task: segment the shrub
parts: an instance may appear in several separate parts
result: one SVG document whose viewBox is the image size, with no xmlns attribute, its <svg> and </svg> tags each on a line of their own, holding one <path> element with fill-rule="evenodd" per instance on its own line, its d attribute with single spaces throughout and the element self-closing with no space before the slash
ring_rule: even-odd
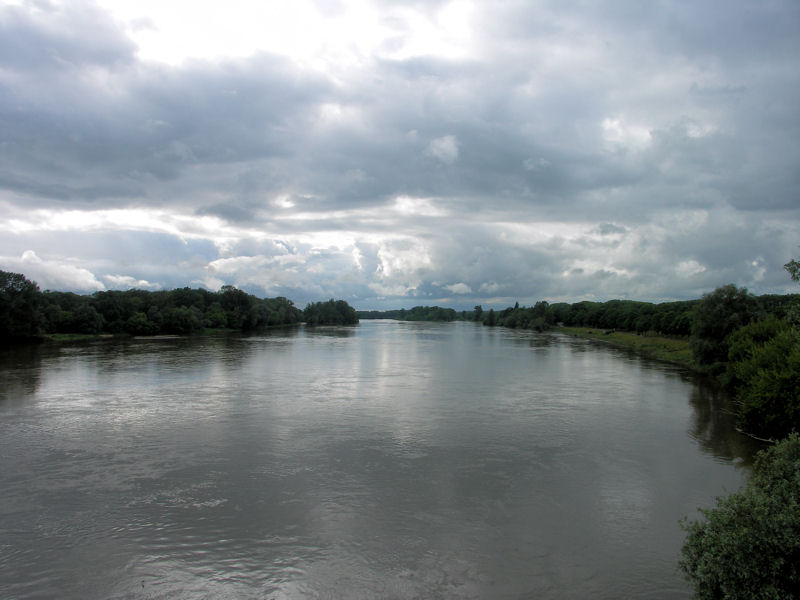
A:
<svg viewBox="0 0 800 600">
<path fill-rule="evenodd" d="M 717 507 L 700 511 L 706 520 L 684 521 L 682 526 L 688 535 L 683 547 L 680 566 L 695 589 L 696 598 L 704 600 L 724 598 L 738 600 L 788 600 L 800 598 L 800 437 L 795 433 L 782 442 L 760 453 L 756 459 L 751 478 L 743 489 L 726 497 L 717 499 Z"/>
</svg>

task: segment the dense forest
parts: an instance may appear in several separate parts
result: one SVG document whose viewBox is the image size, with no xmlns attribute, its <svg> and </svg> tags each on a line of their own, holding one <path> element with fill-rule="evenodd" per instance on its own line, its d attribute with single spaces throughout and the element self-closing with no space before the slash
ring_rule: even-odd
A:
<svg viewBox="0 0 800 600">
<path fill-rule="evenodd" d="M 155 292 L 139 290 L 97 292 L 91 295 L 81 295 L 69 292 L 40 291 L 36 283 L 19 274 L 0 271 L 0 343 L 41 338 L 44 334 L 127 334 L 132 335 L 187 334 L 208 329 L 225 329 L 251 331 L 265 327 L 291 325 L 306 322 L 311 325 L 356 323 L 355 310 L 342 300 L 310 304 L 303 312 L 285 297 L 258 298 L 232 286 L 223 286 L 218 292 L 186 288 Z"/>
</svg>

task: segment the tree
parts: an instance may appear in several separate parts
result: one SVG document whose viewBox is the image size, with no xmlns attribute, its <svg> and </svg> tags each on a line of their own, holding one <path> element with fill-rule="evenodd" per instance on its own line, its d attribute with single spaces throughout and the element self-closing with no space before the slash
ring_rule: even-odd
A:
<svg viewBox="0 0 800 600">
<path fill-rule="evenodd" d="M 22 274 L 0 271 L 0 342 L 16 339 L 35 338 L 41 334 L 40 315 L 41 293 L 36 283 L 29 280 Z"/>
<path fill-rule="evenodd" d="M 789 438 L 756 456 L 751 478 L 743 489 L 726 497 L 718 498 L 716 508 L 701 510 L 704 520 L 683 521 L 682 526 L 688 535 L 683 547 L 680 566 L 695 589 L 696 597 L 702 600 L 723 598 L 737 600 L 787 600 L 800 598 L 800 437 L 793 433 Z"/>
<path fill-rule="evenodd" d="M 787 309 L 787 320 L 795 327 L 800 328 L 800 302 L 794 301 Z M 788 271 L 793 281 L 800 282 L 800 261 L 793 259 L 784 265 L 784 269 Z"/>
<path fill-rule="evenodd" d="M 792 280 L 795 281 L 800 282 L 800 261 L 793 259 L 784 265 L 784 269 L 789 273 Z"/>
<path fill-rule="evenodd" d="M 715 372 L 722 371 L 728 355 L 729 345 L 729 336 L 738 328 L 748 324 L 759 315 L 759 306 L 756 298 L 744 288 L 738 288 L 731 283 L 704 295 L 702 299 L 696 306 L 693 312 L 690 343 L 697 364 Z"/>
<path fill-rule="evenodd" d="M 337 300 L 331 299 L 326 302 L 317 302 L 308 304 L 303 312 L 304 319 L 307 325 L 313 326 L 318 325 L 349 325 L 358 323 L 358 317 L 355 310 L 344 300 Z"/>
<path fill-rule="evenodd" d="M 158 332 L 159 326 L 148 319 L 146 314 L 142 312 L 135 313 L 126 321 L 125 328 L 126 333 L 133 335 L 152 335 Z"/>
<path fill-rule="evenodd" d="M 738 423 L 743 430 L 766 438 L 780 439 L 792 431 L 800 431 L 800 342 L 797 332 L 793 329 L 787 329 L 780 332 L 773 338 L 753 351 L 749 358 L 737 364 L 735 368 L 738 375 L 744 382 L 737 394 L 737 399 L 741 404 Z"/>
</svg>

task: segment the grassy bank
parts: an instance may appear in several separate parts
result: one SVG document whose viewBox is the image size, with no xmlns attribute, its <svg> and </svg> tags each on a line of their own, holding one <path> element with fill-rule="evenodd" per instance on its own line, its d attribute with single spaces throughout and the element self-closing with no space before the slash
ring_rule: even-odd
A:
<svg viewBox="0 0 800 600">
<path fill-rule="evenodd" d="M 631 332 L 613 330 L 607 331 L 595 328 L 569 327 L 560 327 L 552 330 L 558 332 L 577 337 L 600 340 L 615 346 L 632 349 L 647 357 L 677 364 L 693 369 L 698 369 L 694 361 L 688 339 L 662 337 L 654 335 L 641 335 Z"/>
</svg>

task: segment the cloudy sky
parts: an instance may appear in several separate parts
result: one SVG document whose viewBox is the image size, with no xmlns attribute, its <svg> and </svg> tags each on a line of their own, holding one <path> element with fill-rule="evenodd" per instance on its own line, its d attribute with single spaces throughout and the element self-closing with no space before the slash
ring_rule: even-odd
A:
<svg viewBox="0 0 800 600">
<path fill-rule="evenodd" d="M 80 291 L 236 286 L 259 296 L 288 296 L 299 305 L 336 296 L 361 309 L 437 304 L 459 308 L 566 300 L 627 298 L 654 301 L 695 298 L 725 283 L 735 283 L 759 294 L 799 291 L 781 266 L 800 252 L 800 4 L 795 0 L 666 1 L 462 0 L 327 0 L 192 2 L 154 0 L 0 1 L 0 269 L 24 273 L 45 289 Z"/>
</svg>

